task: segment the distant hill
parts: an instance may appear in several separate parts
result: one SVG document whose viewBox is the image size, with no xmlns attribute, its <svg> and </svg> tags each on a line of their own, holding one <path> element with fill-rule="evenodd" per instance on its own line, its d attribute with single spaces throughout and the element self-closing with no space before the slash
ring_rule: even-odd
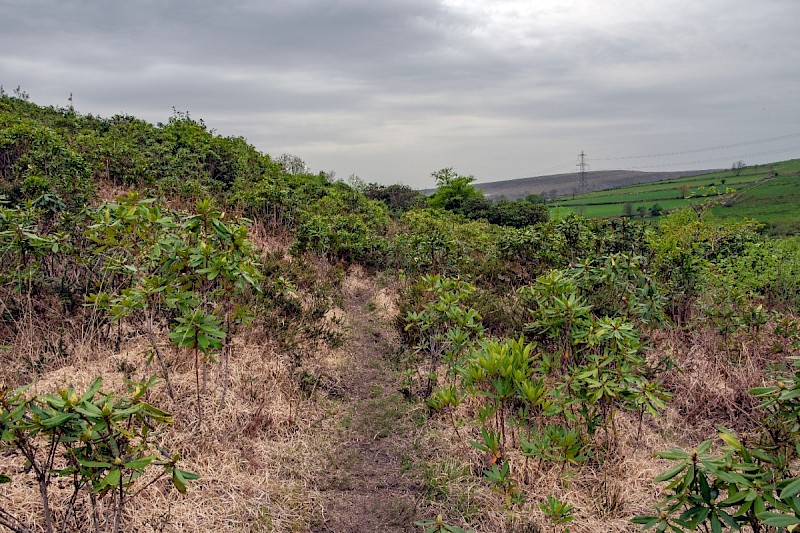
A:
<svg viewBox="0 0 800 533">
<path fill-rule="evenodd" d="M 482 190 L 486 196 L 494 198 L 503 197 L 510 199 L 524 197 L 530 194 L 544 194 L 550 197 L 568 195 L 578 191 L 580 184 L 578 176 L 574 173 L 561 174 L 482 183 L 475 183 L 476 187 Z M 593 191 L 619 187 L 709 173 L 716 170 L 692 170 L 673 172 L 648 172 L 621 170 L 609 170 L 605 171 L 591 171 L 587 173 L 587 191 Z"/>
</svg>

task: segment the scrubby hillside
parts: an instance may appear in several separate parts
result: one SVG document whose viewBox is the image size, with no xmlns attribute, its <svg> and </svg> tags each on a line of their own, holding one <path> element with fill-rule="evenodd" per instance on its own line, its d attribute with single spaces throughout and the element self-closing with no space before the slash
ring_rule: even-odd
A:
<svg viewBox="0 0 800 533">
<path fill-rule="evenodd" d="M 768 238 L 760 223 L 740 218 L 714 219 L 712 202 L 669 214 L 653 226 L 634 219 L 590 220 L 574 215 L 550 221 L 533 197 L 517 204 L 487 205 L 470 180 L 444 169 L 436 195 L 424 199 L 403 186 L 353 186 L 307 172 L 299 158 L 261 154 L 241 138 L 220 137 L 184 113 L 156 126 L 130 117 L 100 118 L 66 109 L 45 108 L 5 95 L 0 98 L 0 505 L 0 526 L 12 531 L 471 531 L 490 532 L 736 529 L 770 531 L 800 523 L 797 405 L 800 378 L 795 363 L 800 347 L 800 244 L 796 238 Z"/>
</svg>

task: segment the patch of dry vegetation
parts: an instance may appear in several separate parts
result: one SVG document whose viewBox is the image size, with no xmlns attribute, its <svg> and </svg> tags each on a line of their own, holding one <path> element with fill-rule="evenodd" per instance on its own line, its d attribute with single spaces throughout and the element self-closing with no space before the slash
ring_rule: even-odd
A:
<svg viewBox="0 0 800 533">
<path fill-rule="evenodd" d="M 219 379 L 212 379 L 205 401 L 203 423 L 198 425 L 194 401 L 194 372 L 187 356 L 167 351 L 176 398 L 171 402 L 162 386 L 152 391 L 148 401 L 174 414 L 175 422 L 162 437 L 165 448 L 180 453 L 187 468 L 202 474 L 185 496 L 177 497 L 166 482 L 155 484 L 128 506 L 126 520 L 130 531 L 309 531 L 322 527 L 333 513 L 325 493 L 335 487 L 354 483 L 353 464 L 335 464 L 332 454 L 353 435 L 347 421 L 354 417 L 352 389 L 360 354 L 318 342 L 300 354 L 287 350 L 258 328 L 241 334 L 234 344 L 230 367 L 230 386 L 224 405 Z M 549 494 L 574 506 L 574 521 L 568 524 L 571 532 L 634 531 L 630 517 L 649 512 L 661 496 L 662 487 L 653 480 L 669 463 L 652 457 L 655 452 L 672 447 L 688 448 L 715 434 L 715 423 L 745 432 L 758 426 L 760 416 L 746 390 L 768 381 L 768 367 L 781 362 L 786 355 L 764 348 L 775 344 L 769 331 L 758 340 L 723 348 L 721 339 L 709 331 L 690 335 L 653 330 L 649 358 L 653 364 L 667 356 L 675 365 L 661 376 L 673 397 L 663 415 L 640 424 L 637 416 L 622 413 L 617 418 L 617 446 L 602 458 L 577 467 L 532 460 L 513 450 L 506 457 L 525 502 L 506 509 L 502 497 L 481 477 L 488 459 L 465 441 L 478 436 L 477 427 L 463 424 L 457 437 L 447 416 L 435 415 L 424 423 L 403 424 L 403 437 L 386 434 L 385 439 L 403 439 L 403 470 L 417 477 L 418 488 L 417 519 L 443 514 L 447 522 L 490 532 L 550 531 L 552 527 L 539 505 Z M 36 392 L 48 392 L 72 382 L 79 389 L 101 375 L 108 389 L 124 392 L 123 378 L 147 375 L 145 343 L 132 338 L 117 352 L 105 345 L 72 343 L 67 356 L 36 363 L 46 326 L 31 324 L 20 330 L 17 343 L 2 353 L 6 380 L 22 383 L 37 369 Z M 397 315 L 396 291 L 390 286 L 376 287 L 376 279 L 355 268 L 342 282 L 345 299 L 370 293 L 366 308 L 379 318 L 379 332 L 353 328 L 353 309 L 332 308 L 320 320 L 347 338 L 362 336 L 359 347 L 378 342 L 384 356 L 398 340 L 387 336 L 386 327 Z M 39 504 L 34 482 L 3 485 L 1 500 L 27 523 L 38 524 Z M 462 420 L 474 419 L 476 405 L 466 402 L 455 415 Z M 69 493 L 66 486 L 54 492 L 55 508 Z M 0 458 L 0 469 L 7 470 L 16 463 L 14 457 Z M 424 406 L 411 404 L 403 410 L 424 414 Z M 386 408 L 406 401 L 396 396 Z"/>
<path fill-rule="evenodd" d="M 191 354 L 162 346 L 176 398 L 170 399 L 162 382 L 148 393 L 146 401 L 170 413 L 175 421 L 159 438 L 164 449 L 181 454 L 182 467 L 202 475 L 184 496 L 178 495 L 167 481 L 158 482 L 133 499 L 125 509 L 125 531 L 307 531 L 323 520 L 323 509 L 316 500 L 317 475 L 328 467 L 328 419 L 340 417 L 347 407 L 331 398 L 341 396 L 342 354 L 325 341 L 344 335 L 343 311 L 332 307 L 332 299 L 316 287 L 334 268 L 322 261 L 318 271 L 309 271 L 294 292 L 301 306 L 295 319 L 301 325 L 287 332 L 271 330 L 275 317 L 258 317 L 254 327 L 233 339 L 227 376 L 229 386 L 224 394 L 222 365 L 212 366 L 207 390 L 202 399 L 202 421 L 197 416 L 194 363 Z M 51 393 L 72 383 L 79 390 L 101 376 L 105 390 L 122 394 L 127 390 L 123 379 L 155 375 L 156 367 L 145 364 L 152 350 L 143 338 L 123 324 L 112 328 L 121 345 L 115 350 L 115 339 L 101 338 L 81 316 L 66 322 L 59 313 L 30 312 L 16 323 L 6 350 L 0 350 L 3 383 L 14 387 L 33 380 L 32 393 Z M 41 530 L 41 506 L 35 481 L 20 469 L 20 458 L 8 453 L 0 458 L 0 471 L 11 473 L 14 483 L 0 485 L 0 505 L 36 531 Z M 72 491 L 68 483 L 58 482 L 52 487 L 51 504 L 58 525 L 59 511 Z"/>
<path fill-rule="evenodd" d="M 748 333 L 742 334 L 733 344 L 710 329 L 696 329 L 690 333 L 659 330 L 650 330 L 648 359 L 653 366 L 663 365 L 665 359 L 672 362 L 660 375 L 664 388 L 673 395 L 660 417 L 640 419 L 635 413 L 620 412 L 615 420 L 617 440 L 613 443 L 605 441 L 602 434 L 596 435 L 593 446 L 599 453 L 595 458 L 580 466 L 540 461 L 525 457 L 511 445 L 502 460 L 509 462 L 517 490 L 526 497 L 524 502 L 507 507 L 503 498 L 483 476 L 483 471 L 491 466 L 491 458 L 467 443 L 471 440 L 480 440 L 479 426 L 475 421 L 480 401 L 464 401 L 453 414 L 459 422 L 459 435 L 455 432 L 449 414 L 433 414 L 417 438 L 415 460 L 419 461 L 426 497 L 430 503 L 428 517 L 443 515 L 445 522 L 481 532 L 529 532 L 562 531 L 564 526 L 553 526 L 539 506 L 549 495 L 574 506 L 574 520 L 565 525 L 574 533 L 639 531 L 641 527 L 630 523 L 633 516 L 652 514 L 655 504 L 663 498 L 664 487 L 654 479 L 674 464 L 654 456 L 657 452 L 672 448 L 690 450 L 703 440 L 716 438 L 718 423 L 742 435 L 758 433 L 764 413 L 758 407 L 758 400 L 747 393 L 748 389 L 770 382 L 773 368 L 785 364 L 790 351 L 779 352 L 773 347 L 786 344 L 769 327 L 755 339 Z"/>
<path fill-rule="evenodd" d="M 316 425 L 334 409 L 321 395 L 315 395 L 316 401 L 308 400 L 300 389 L 288 355 L 277 352 L 273 344 L 237 346 L 230 367 L 230 386 L 225 403 L 221 403 L 222 388 L 213 381 L 206 396 L 203 422 L 198 424 L 194 402 L 194 374 L 190 364 L 181 357 L 169 357 L 176 400 L 171 402 L 163 388 L 158 388 L 148 397 L 149 402 L 170 412 L 176 421 L 162 437 L 164 448 L 181 454 L 185 467 L 203 475 L 184 496 L 178 497 L 166 482 L 157 484 L 132 501 L 127 511 L 126 524 L 129 531 L 298 531 L 307 530 L 318 516 L 311 493 L 315 475 L 325 463 L 323 454 L 325 437 Z M 142 346 L 128 345 L 123 352 L 87 355 L 85 359 L 42 374 L 35 384 L 35 392 L 50 392 L 70 382 L 78 388 L 86 386 L 97 376 L 103 377 L 107 389 L 124 393 L 124 376 L 149 373 L 143 363 Z M 41 510 L 35 482 L 4 485 L 2 495 L 4 506 L 22 518 L 25 523 L 36 524 Z M 0 460 L 0 470 L 9 471 L 19 462 L 13 456 Z M 70 493 L 66 485 L 54 492 L 54 508 Z M 14 472 L 20 480 L 26 476 L 20 472 Z"/>
</svg>

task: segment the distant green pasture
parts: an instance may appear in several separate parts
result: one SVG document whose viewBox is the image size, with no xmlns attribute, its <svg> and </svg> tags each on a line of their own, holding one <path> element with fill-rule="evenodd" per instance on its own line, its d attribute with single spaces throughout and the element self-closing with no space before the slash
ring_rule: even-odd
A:
<svg viewBox="0 0 800 533">
<path fill-rule="evenodd" d="M 624 203 L 597 205 L 573 206 L 565 206 L 561 208 L 578 214 L 588 218 L 600 218 L 619 217 L 624 215 Z M 631 202 L 632 215 L 636 215 L 640 206 L 644 211 L 648 216 L 654 204 L 658 204 L 664 211 L 687 206 L 691 202 L 703 200 L 702 198 L 693 198 L 691 199 L 672 199 L 654 202 L 650 201 Z"/>
<path fill-rule="evenodd" d="M 720 218 L 739 218 L 746 217 L 755 219 L 767 225 L 771 233 L 780 234 L 792 234 L 800 232 L 800 173 L 784 174 L 779 172 L 778 176 L 760 185 L 741 192 L 731 206 L 717 206 L 712 211 L 714 215 Z"/>
<path fill-rule="evenodd" d="M 736 188 L 755 184 L 765 176 L 763 171 L 757 172 L 753 171 L 736 176 L 728 171 L 728 175 L 710 174 L 699 177 L 691 177 L 668 180 L 615 189 L 611 189 L 578 195 L 559 198 L 554 204 L 559 205 L 584 205 L 588 203 L 600 203 L 634 201 L 643 201 L 665 197 L 677 198 L 685 190 L 687 195 L 694 193 L 700 195 L 712 186 L 723 192 L 727 187 Z"/>
<path fill-rule="evenodd" d="M 723 199 L 727 205 L 720 205 L 712 209 L 712 213 L 719 218 L 746 217 L 755 219 L 767 225 L 770 232 L 778 234 L 800 233 L 800 158 L 782 162 L 745 168 L 737 175 L 731 170 L 598 191 L 572 196 L 563 196 L 552 203 L 561 213 L 574 212 L 590 218 L 603 218 L 624 216 L 626 203 L 630 203 L 631 212 L 634 216 L 643 211 L 648 216 L 655 203 L 666 211 L 687 206 L 691 203 L 712 200 L 731 187 L 736 193 Z"/>
</svg>

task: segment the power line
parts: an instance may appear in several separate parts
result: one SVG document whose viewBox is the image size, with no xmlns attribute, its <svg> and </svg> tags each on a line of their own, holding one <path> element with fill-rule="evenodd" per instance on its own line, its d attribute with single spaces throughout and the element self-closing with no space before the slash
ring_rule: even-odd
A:
<svg viewBox="0 0 800 533">
<path fill-rule="evenodd" d="M 573 159 L 571 161 L 552 166 L 547 168 L 538 170 L 536 175 L 540 176 L 547 172 L 563 168 L 574 166 L 575 163 Z"/>
<path fill-rule="evenodd" d="M 719 150 L 723 149 L 740 147 L 800 137 L 800 132 L 797 132 L 774 137 L 759 139 L 724 145 L 720 145 L 712 147 L 661 153 L 642 155 L 599 158 L 593 159 L 596 161 L 607 161 L 662 157 Z"/>
<path fill-rule="evenodd" d="M 597 158 L 592 158 L 593 161 L 613 161 L 663 157 L 712 151 L 747 146 L 796 138 L 800 137 L 800 132 L 796 132 L 778 136 L 709 147 L 687 150 L 640 155 Z M 724 161 L 728 160 L 790 152 L 796 150 L 800 151 L 800 147 L 790 147 L 734 156 L 723 156 L 698 160 L 647 165 L 624 166 L 629 170 L 668 167 L 674 167 Z M 572 166 L 580 166 L 580 159 L 577 165 L 574 160 L 557 164 L 532 172 L 530 176 L 544 176 L 553 171 L 563 169 Z M 589 165 L 585 161 L 589 158 L 582 151 L 587 170 Z"/>
<path fill-rule="evenodd" d="M 556 163 L 560 159 L 551 160 L 546 163 L 540 163 L 543 165 L 548 165 L 547 167 L 539 170 L 538 172 L 547 172 L 551 170 L 554 170 L 571 166 L 575 165 L 575 159 L 571 159 L 568 161 L 562 158 L 560 163 Z"/>
<path fill-rule="evenodd" d="M 691 161 L 672 163 L 664 163 L 655 165 L 633 166 L 632 165 L 625 168 L 631 170 L 640 169 L 651 168 L 670 167 L 692 165 L 704 163 L 723 161 L 729 161 L 732 159 L 739 159 L 751 157 L 796 151 L 800 152 L 800 146 L 794 146 L 796 147 L 791 147 L 766 151 L 758 152 L 731 157 L 729 156 Z"/>
</svg>

